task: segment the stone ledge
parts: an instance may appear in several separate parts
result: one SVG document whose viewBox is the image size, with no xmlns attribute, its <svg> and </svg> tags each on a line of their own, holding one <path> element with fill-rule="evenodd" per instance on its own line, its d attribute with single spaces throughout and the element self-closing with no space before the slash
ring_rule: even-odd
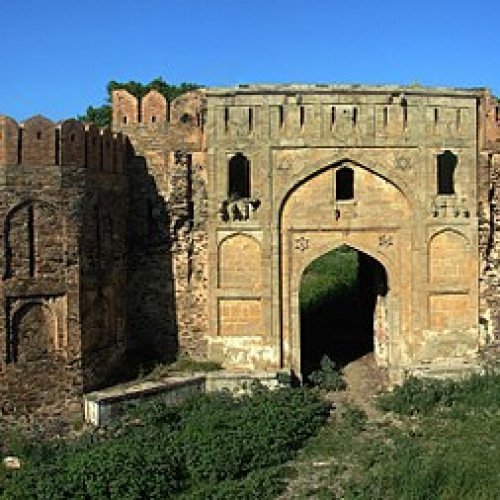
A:
<svg viewBox="0 0 500 500">
<path fill-rule="evenodd" d="M 277 373 L 259 372 L 227 372 L 223 371 L 205 374 L 195 373 L 188 376 L 176 376 L 156 382 L 150 381 L 142 381 L 119 385 L 84 395 L 84 417 L 86 422 L 98 426 L 106 425 L 124 413 L 127 407 L 147 398 L 161 395 L 167 404 L 174 405 L 180 404 L 193 394 L 223 390 L 228 390 L 234 392 L 239 392 L 247 390 L 247 385 L 255 381 L 260 382 L 271 389 L 283 385 L 278 380 Z"/>
</svg>

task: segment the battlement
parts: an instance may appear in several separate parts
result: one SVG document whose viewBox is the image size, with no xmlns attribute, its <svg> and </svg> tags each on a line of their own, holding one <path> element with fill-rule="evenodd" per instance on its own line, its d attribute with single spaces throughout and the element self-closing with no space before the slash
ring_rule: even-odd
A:
<svg viewBox="0 0 500 500">
<path fill-rule="evenodd" d="M 112 91 L 113 122 L 113 130 L 140 124 L 155 127 L 160 127 L 169 124 L 184 128 L 194 127 L 203 129 L 203 115 L 205 91 L 199 90 L 188 92 L 171 101 L 167 100 L 162 94 L 155 90 L 151 90 L 142 98 L 135 97 L 126 90 L 120 89 Z"/>
<path fill-rule="evenodd" d="M 56 123 L 42 116 L 35 116 L 19 124 L 8 116 L 0 115 L 0 166 L 13 166 L 17 165 L 36 166 L 62 165 L 66 166 L 83 167 L 110 172 L 118 173 L 123 171 L 126 154 L 126 138 L 120 133 L 112 133 L 108 127 L 100 129 L 94 125 L 85 125 L 77 120 L 71 119 Z"/>
</svg>

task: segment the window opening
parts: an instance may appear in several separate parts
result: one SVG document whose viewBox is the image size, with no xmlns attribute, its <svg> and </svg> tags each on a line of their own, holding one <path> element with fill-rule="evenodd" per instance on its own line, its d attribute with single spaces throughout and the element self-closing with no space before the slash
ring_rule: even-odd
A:
<svg viewBox="0 0 500 500">
<path fill-rule="evenodd" d="M 383 109 L 383 126 L 386 127 L 387 127 L 388 123 L 388 109 L 386 105 Z"/>
<path fill-rule="evenodd" d="M 437 125 L 439 120 L 439 112 L 438 108 L 434 108 L 434 124 Z"/>
<path fill-rule="evenodd" d="M 354 107 L 352 111 L 352 125 L 356 127 L 358 115 L 358 111 L 357 107 Z"/>
<path fill-rule="evenodd" d="M 248 110 L 248 126 L 249 132 L 252 132 L 253 128 L 253 110 L 254 109 L 250 108 Z"/>
<path fill-rule="evenodd" d="M 408 118 L 408 112 L 407 101 L 404 97 L 401 101 L 402 112 L 403 116 L 403 128 L 405 129 L 407 128 Z"/>
<path fill-rule="evenodd" d="M 224 128 L 226 133 L 228 132 L 229 122 L 229 109 L 230 108 L 226 107 L 224 109 Z"/>
<path fill-rule="evenodd" d="M 28 230 L 29 252 L 29 276 L 34 278 L 36 270 L 36 262 L 35 239 L 35 217 L 33 204 L 28 207 Z"/>
<path fill-rule="evenodd" d="M 250 198 L 250 162 L 242 153 L 238 153 L 229 160 L 228 191 L 228 195 L 230 199 Z"/>
<path fill-rule="evenodd" d="M 300 106 L 300 127 L 303 128 L 305 121 L 305 110 L 304 106 Z"/>
<path fill-rule="evenodd" d="M 18 137 L 18 145 L 17 143 L 18 149 L 17 153 L 18 159 L 18 164 L 22 164 L 23 159 L 22 156 L 22 151 L 23 133 L 23 129 L 20 128 L 19 130 Z"/>
<path fill-rule="evenodd" d="M 56 127 L 55 132 L 55 145 L 54 143 L 55 149 L 55 164 L 58 165 L 60 164 L 60 158 L 61 154 L 60 147 L 60 129 Z"/>
<path fill-rule="evenodd" d="M 279 106 L 279 124 L 280 128 L 283 128 L 284 124 L 284 108 L 283 106 Z"/>
<path fill-rule="evenodd" d="M 449 195 L 455 193 L 454 184 L 454 174 L 458 161 L 458 157 L 448 150 L 437 156 L 437 172 L 438 194 Z"/>
<path fill-rule="evenodd" d="M 333 128 L 335 124 L 336 120 L 336 110 L 335 106 L 332 106 L 331 109 L 331 128 Z"/>
<path fill-rule="evenodd" d="M 354 172 L 351 168 L 347 167 L 342 167 L 336 171 L 335 178 L 335 200 L 340 201 L 350 200 L 354 198 Z"/>
</svg>

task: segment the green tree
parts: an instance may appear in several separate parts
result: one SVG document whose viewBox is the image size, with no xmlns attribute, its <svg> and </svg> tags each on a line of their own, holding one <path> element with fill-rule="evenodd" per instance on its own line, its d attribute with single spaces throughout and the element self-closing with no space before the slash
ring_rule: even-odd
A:
<svg viewBox="0 0 500 500">
<path fill-rule="evenodd" d="M 89 106 L 86 111 L 85 115 L 80 115 L 76 118 L 80 121 L 87 123 L 91 123 L 96 125 L 100 127 L 108 126 L 111 124 L 112 116 L 112 108 L 110 104 L 105 104 L 99 107 Z"/>
<path fill-rule="evenodd" d="M 119 82 L 112 80 L 107 84 L 107 96 L 106 103 L 98 107 L 89 106 L 84 115 L 80 115 L 76 118 L 82 122 L 95 124 L 99 126 L 107 126 L 111 125 L 112 115 L 112 90 L 124 89 L 136 97 L 141 98 L 147 94 L 151 90 L 156 90 L 162 94 L 167 100 L 171 101 L 186 92 L 200 88 L 200 85 L 192 83 L 184 82 L 179 85 L 174 85 L 168 84 L 162 77 L 158 77 L 146 84 L 132 80 L 128 82 Z"/>
</svg>

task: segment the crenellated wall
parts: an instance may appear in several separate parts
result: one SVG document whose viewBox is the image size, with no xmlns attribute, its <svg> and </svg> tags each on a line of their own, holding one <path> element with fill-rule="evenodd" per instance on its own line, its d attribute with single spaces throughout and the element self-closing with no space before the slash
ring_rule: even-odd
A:
<svg viewBox="0 0 500 500">
<path fill-rule="evenodd" d="M 180 353 L 217 359 L 234 370 L 293 370 L 300 375 L 302 361 L 299 295 L 302 272 L 315 259 L 338 246 L 351 246 L 386 272 L 387 284 L 376 298 L 373 316 L 374 353 L 378 363 L 390 370 L 394 381 L 407 372 L 426 373 L 434 366 L 461 368 L 473 365 L 479 351 L 500 345 L 500 102 L 484 89 L 436 89 L 420 87 L 383 87 L 304 85 L 255 86 L 191 91 L 170 102 L 154 89 L 140 100 L 121 89 L 113 92 L 113 127 L 102 129 L 70 119 L 57 124 L 39 115 L 20 123 L 0 115 L 0 271 L 0 412 L 50 414 L 57 405 L 60 413 L 83 392 L 112 383 L 135 365 L 174 358 Z M 351 179 L 349 199 L 336 196 L 341 171 Z M 447 164 L 449 185 L 439 176 L 441 161 Z"/>
<path fill-rule="evenodd" d="M 19 124 L 9 117 L 0 115 L 0 166 L 11 166 L 15 165 L 32 166 L 46 166 L 53 165 L 83 167 L 109 172 L 122 172 L 125 158 L 126 141 L 121 133 L 114 133 L 108 128 L 100 129 L 93 125 L 85 125 L 79 121 L 70 119 L 57 124 L 41 116 L 35 116 Z"/>
<path fill-rule="evenodd" d="M 125 331 L 126 323 L 125 284 L 126 270 L 126 222 L 128 183 L 124 175 L 125 152 L 127 144 L 122 135 L 70 120 L 56 124 L 43 117 L 37 116 L 19 124 L 4 115 L 0 119 L 0 218 L 2 222 L 0 241 L 0 353 L 0 413 L 37 413 L 48 419 L 54 411 L 64 413 L 84 390 L 105 385 L 126 347 Z"/>
<path fill-rule="evenodd" d="M 206 183 L 205 144 L 203 122 L 205 103 L 204 90 L 189 92 L 170 102 L 154 89 L 140 100 L 123 90 L 115 90 L 113 94 L 113 130 L 125 134 L 131 142 L 135 156 L 130 165 L 134 179 L 130 194 L 129 224 L 132 240 L 128 281 L 130 286 L 129 299 L 130 322 L 140 338 L 164 358 L 175 356 L 179 350 L 195 357 L 205 356 L 205 334 L 208 328 L 206 295 L 208 263 L 206 221 Z"/>
</svg>

